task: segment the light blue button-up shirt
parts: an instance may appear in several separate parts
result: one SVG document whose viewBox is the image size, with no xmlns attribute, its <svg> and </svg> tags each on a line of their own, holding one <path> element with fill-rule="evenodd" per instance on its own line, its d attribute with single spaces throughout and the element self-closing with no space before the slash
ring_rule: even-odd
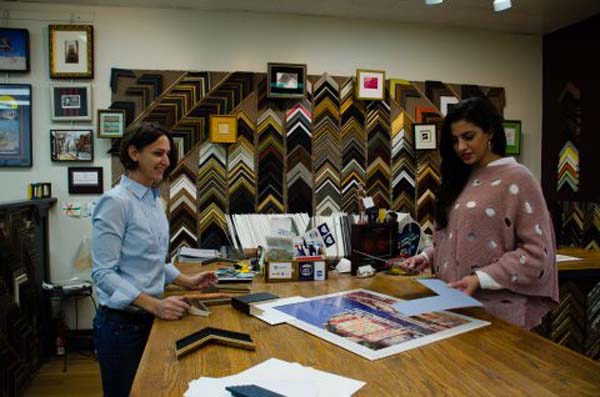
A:
<svg viewBox="0 0 600 397">
<path fill-rule="evenodd" d="M 169 226 L 157 188 L 150 188 L 136 182 L 124 175 L 121 178 L 120 183 L 101 197 L 93 214 L 92 246 L 91 251 L 93 264 L 92 277 L 96 285 L 100 304 L 117 309 L 123 309 L 130 305 L 142 292 L 157 298 L 162 298 L 165 285 L 170 283 L 179 275 L 179 271 L 171 264 L 165 264 L 168 247 L 168 237 Z"/>
</svg>

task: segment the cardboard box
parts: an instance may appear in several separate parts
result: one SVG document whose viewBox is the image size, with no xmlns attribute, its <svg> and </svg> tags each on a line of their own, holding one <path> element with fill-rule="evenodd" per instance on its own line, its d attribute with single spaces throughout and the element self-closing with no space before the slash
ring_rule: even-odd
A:
<svg viewBox="0 0 600 397">
<path fill-rule="evenodd" d="M 265 282 L 280 282 L 303 281 L 312 281 L 327 280 L 327 268 L 324 257 L 319 259 L 296 259 L 288 261 L 273 261 L 265 263 Z"/>
</svg>

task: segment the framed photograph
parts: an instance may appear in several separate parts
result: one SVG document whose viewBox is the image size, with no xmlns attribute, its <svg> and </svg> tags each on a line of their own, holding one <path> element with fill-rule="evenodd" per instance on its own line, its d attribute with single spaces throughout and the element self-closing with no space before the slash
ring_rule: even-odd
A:
<svg viewBox="0 0 600 397">
<path fill-rule="evenodd" d="M 363 100 L 383 100 L 385 91 L 384 89 L 385 77 L 385 71 L 378 70 L 356 69 L 356 98 Z"/>
<path fill-rule="evenodd" d="M 50 86 L 51 119 L 54 121 L 92 121 L 91 100 L 91 84 L 56 84 Z"/>
<path fill-rule="evenodd" d="M 267 96 L 270 98 L 303 98 L 306 94 L 306 78 L 307 68 L 306 64 L 268 63 L 268 73 Z"/>
<path fill-rule="evenodd" d="M 0 28 L 0 72 L 30 72 L 30 58 L 29 37 L 29 33 L 27 29 Z"/>
<path fill-rule="evenodd" d="M 31 85 L 27 84 L 0 84 L 0 167 L 32 167 L 32 107 L 31 103 L 32 93 Z"/>
<path fill-rule="evenodd" d="M 125 110 L 99 109 L 98 108 L 97 115 L 98 124 L 97 133 L 98 138 L 118 138 L 123 137 L 125 129 Z"/>
<path fill-rule="evenodd" d="M 50 77 L 54 79 L 92 79 L 94 76 L 94 70 L 93 53 L 94 49 L 93 42 L 93 25 L 49 25 L 49 61 Z"/>
<path fill-rule="evenodd" d="M 52 161 L 93 161 L 93 130 L 50 130 L 50 136 L 51 158 Z"/>
<path fill-rule="evenodd" d="M 506 139 L 506 154 L 515 155 L 520 155 L 521 133 L 521 120 L 505 120 L 503 123 Z"/>
<path fill-rule="evenodd" d="M 225 115 L 221 116 L 217 115 L 210 115 L 210 141 L 213 143 L 235 143 L 237 138 L 237 118 L 234 116 Z"/>
<path fill-rule="evenodd" d="M 68 167 L 68 190 L 69 194 L 99 194 L 103 193 L 103 167 Z"/>
<path fill-rule="evenodd" d="M 436 128 L 436 124 L 428 124 L 420 123 L 422 124 L 414 123 L 413 126 L 414 137 L 415 147 L 416 150 L 433 150 L 437 148 Z"/>
</svg>

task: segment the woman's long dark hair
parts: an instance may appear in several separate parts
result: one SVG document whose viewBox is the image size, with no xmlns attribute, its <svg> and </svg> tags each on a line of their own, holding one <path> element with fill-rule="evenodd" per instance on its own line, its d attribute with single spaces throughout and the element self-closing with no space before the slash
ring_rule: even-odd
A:
<svg viewBox="0 0 600 397">
<path fill-rule="evenodd" d="M 501 156 L 505 156 L 506 144 L 506 139 L 503 126 L 503 118 L 487 98 L 473 97 L 461 101 L 450 110 L 444 120 L 442 128 L 440 148 L 441 160 L 441 184 L 437 193 L 435 216 L 437 230 L 447 227 L 449 209 L 460 194 L 469 178 L 471 171 L 471 166 L 465 164 L 457 154 L 454 148 L 454 141 L 451 128 L 453 123 L 463 120 L 474 124 L 491 136 L 492 151 Z"/>
</svg>

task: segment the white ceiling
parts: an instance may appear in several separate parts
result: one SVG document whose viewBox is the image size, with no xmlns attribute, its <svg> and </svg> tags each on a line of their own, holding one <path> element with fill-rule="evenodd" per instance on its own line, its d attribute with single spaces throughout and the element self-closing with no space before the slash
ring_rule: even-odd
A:
<svg viewBox="0 0 600 397">
<path fill-rule="evenodd" d="M 545 34 L 570 25 L 600 12 L 600 0 L 512 0 L 512 8 L 501 12 L 494 12 L 492 6 L 493 0 L 446 0 L 441 5 L 427 6 L 424 0 L 15 0 L 22 3 L 54 3 L 102 6 L 118 6 L 152 8 L 185 9 L 302 15 L 368 19 L 403 23 L 430 24 L 527 34 Z"/>
</svg>

